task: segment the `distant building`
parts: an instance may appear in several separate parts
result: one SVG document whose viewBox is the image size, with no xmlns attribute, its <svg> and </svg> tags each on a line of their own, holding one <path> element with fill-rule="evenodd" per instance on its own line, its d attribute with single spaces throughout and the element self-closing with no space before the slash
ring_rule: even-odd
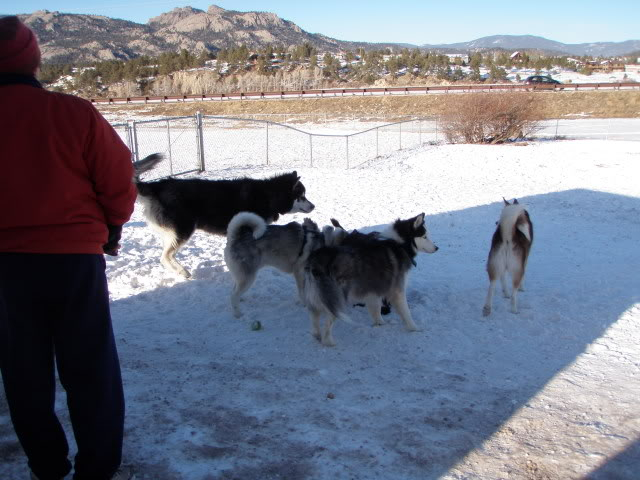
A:
<svg viewBox="0 0 640 480">
<path fill-rule="evenodd" d="M 461 61 L 465 63 L 465 64 L 469 62 L 469 56 L 466 54 L 446 54 L 446 56 L 451 60 L 449 61 L 454 61 L 457 59 L 461 59 Z"/>
<path fill-rule="evenodd" d="M 577 68 L 585 65 L 585 63 L 581 60 L 569 57 L 568 56 L 567 61 L 575 64 Z"/>
</svg>

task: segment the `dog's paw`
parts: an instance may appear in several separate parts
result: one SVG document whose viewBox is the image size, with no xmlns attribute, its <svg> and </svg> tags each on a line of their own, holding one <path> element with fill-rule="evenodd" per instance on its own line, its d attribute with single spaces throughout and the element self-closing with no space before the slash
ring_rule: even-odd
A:
<svg viewBox="0 0 640 480">
<path fill-rule="evenodd" d="M 330 347 L 335 347 L 336 345 L 335 340 L 334 342 L 333 338 L 323 338 L 321 342 L 323 346 Z"/>
<path fill-rule="evenodd" d="M 486 306 L 486 304 L 483 308 L 482 313 L 484 317 L 486 317 L 490 315 L 492 310 L 490 306 Z"/>
</svg>

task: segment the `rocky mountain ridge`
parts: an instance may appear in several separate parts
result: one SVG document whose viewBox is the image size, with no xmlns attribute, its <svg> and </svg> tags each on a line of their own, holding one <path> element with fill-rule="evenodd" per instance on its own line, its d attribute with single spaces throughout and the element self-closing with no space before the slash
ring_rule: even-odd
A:
<svg viewBox="0 0 640 480">
<path fill-rule="evenodd" d="M 323 35 L 306 32 L 294 23 L 269 12 L 240 12 L 223 9 L 212 4 L 206 11 L 190 7 L 176 8 L 151 19 L 145 24 L 102 16 L 54 12 L 43 10 L 18 16 L 36 32 L 40 40 L 43 60 L 52 63 L 72 63 L 77 64 L 114 59 L 125 60 L 144 55 L 157 56 L 164 52 L 184 49 L 196 53 L 206 50 L 212 51 L 244 44 L 252 50 L 271 45 L 300 45 L 308 42 L 321 51 L 354 50 L 358 48 L 373 49 L 391 48 L 397 51 L 402 48 L 421 48 L 450 52 L 501 48 L 510 49 L 536 49 L 574 55 L 618 55 L 640 49 L 640 41 L 615 42 L 603 42 L 591 44 L 569 45 L 533 36 L 512 36 L 506 35 L 487 37 L 464 43 L 440 45 L 417 45 L 386 43 L 372 43 L 338 40 Z"/>
</svg>

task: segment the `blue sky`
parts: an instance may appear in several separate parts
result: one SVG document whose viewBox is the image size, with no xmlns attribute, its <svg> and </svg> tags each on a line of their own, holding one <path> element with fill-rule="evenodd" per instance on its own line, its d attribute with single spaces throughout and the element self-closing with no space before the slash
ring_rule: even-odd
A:
<svg viewBox="0 0 640 480">
<path fill-rule="evenodd" d="M 640 0 L 607 2 L 587 0 L 577 1 L 570 0 L 494 1 L 489 2 L 458 0 L 453 2 L 416 0 L 357 1 L 337 0 L 312 1 L 256 0 L 219 1 L 141 0 L 104 0 L 95 3 L 84 0 L 23 0 L 0 5 L 0 14 L 30 13 L 43 9 L 68 13 L 97 14 L 144 23 L 150 18 L 178 7 L 191 6 L 205 11 L 212 3 L 228 10 L 245 11 L 268 11 L 295 23 L 301 28 L 311 33 L 321 33 L 340 40 L 409 43 L 417 45 L 462 42 L 497 34 L 522 35 L 531 34 L 566 43 L 585 43 L 603 41 L 622 41 L 640 38 Z"/>
</svg>

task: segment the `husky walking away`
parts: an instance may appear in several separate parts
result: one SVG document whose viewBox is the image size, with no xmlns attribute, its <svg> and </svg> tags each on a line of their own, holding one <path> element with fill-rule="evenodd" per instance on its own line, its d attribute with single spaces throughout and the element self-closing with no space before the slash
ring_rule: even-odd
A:
<svg viewBox="0 0 640 480">
<path fill-rule="evenodd" d="M 300 212 L 309 213 L 314 209 L 314 205 L 305 198 L 306 190 L 296 171 L 264 179 L 241 178 L 228 180 L 182 179 L 171 178 L 148 182 L 141 181 L 139 175 L 151 169 L 163 159 L 162 155 L 154 154 L 134 164 L 136 171 L 135 183 L 138 190 L 140 200 L 145 207 L 146 220 L 161 233 L 163 238 L 163 252 L 160 261 L 164 266 L 189 279 L 190 274 L 175 258 L 177 252 L 189 239 L 197 228 L 211 234 L 226 235 L 227 226 L 234 215 L 242 211 L 254 212 L 268 224 L 274 222 L 283 214 Z"/>
<path fill-rule="evenodd" d="M 487 270 L 490 282 L 486 299 L 483 309 L 483 316 L 490 315 L 492 308 L 492 298 L 496 283 L 499 277 L 505 298 L 511 298 L 511 313 L 518 313 L 517 302 L 517 291 L 522 289 L 527 262 L 533 239 L 533 226 L 526 208 L 515 199 L 510 203 L 503 198 L 505 204 L 492 239 L 491 246 L 487 262 Z M 507 272 L 511 275 L 512 283 L 512 291 L 510 296 L 507 288 L 506 277 Z"/>
<path fill-rule="evenodd" d="M 268 225 L 262 217 L 250 212 L 241 212 L 233 217 L 227 228 L 227 242 L 224 252 L 225 261 L 234 280 L 234 285 L 231 297 L 231 303 L 234 316 L 241 316 L 239 305 L 240 298 L 253 284 L 259 270 L 266 266 L 274 267 L 285 273 L 293 274 L 300 298 L 303 303 L 302 290 L 304 267 L 311 252 L 326 245 L 337 245 L 346 234 L 344 230 L 326 225 L 321 232 L 316 223 L 305 217 L 302 225 L 294 221 L 284 225 Z"/>
<path fill-rule="evenodd" d="M 343 317 L 349 305 L 359 301 L 364 302 L 376 326 L 383 323 L 380 312 L 382 299 L 387 297 L 396 308 L 406 327 L 410 332 L 418 329 L 412 318 L 406 299 L 406 283 L 408 272 L 415 263 L 414 259 L 418 252 L 433 253 L 438 250 L 429 237 L 424 221 L 425 213 L 415 217 L 405 220 L 397 220 L 384 231 L 375 235 L 358 234 L 360 238 L 338 246 L 321 248 L 311 253 L 305 269 L 304 293 L 312 324 L 312 333 L 324 346 L 334 346 L 335 342 L 332 335 L 332 327 L 336 317 Z M 322 314 L 327 316 L 323 332 L 319 327 Z"/>
</svg>

